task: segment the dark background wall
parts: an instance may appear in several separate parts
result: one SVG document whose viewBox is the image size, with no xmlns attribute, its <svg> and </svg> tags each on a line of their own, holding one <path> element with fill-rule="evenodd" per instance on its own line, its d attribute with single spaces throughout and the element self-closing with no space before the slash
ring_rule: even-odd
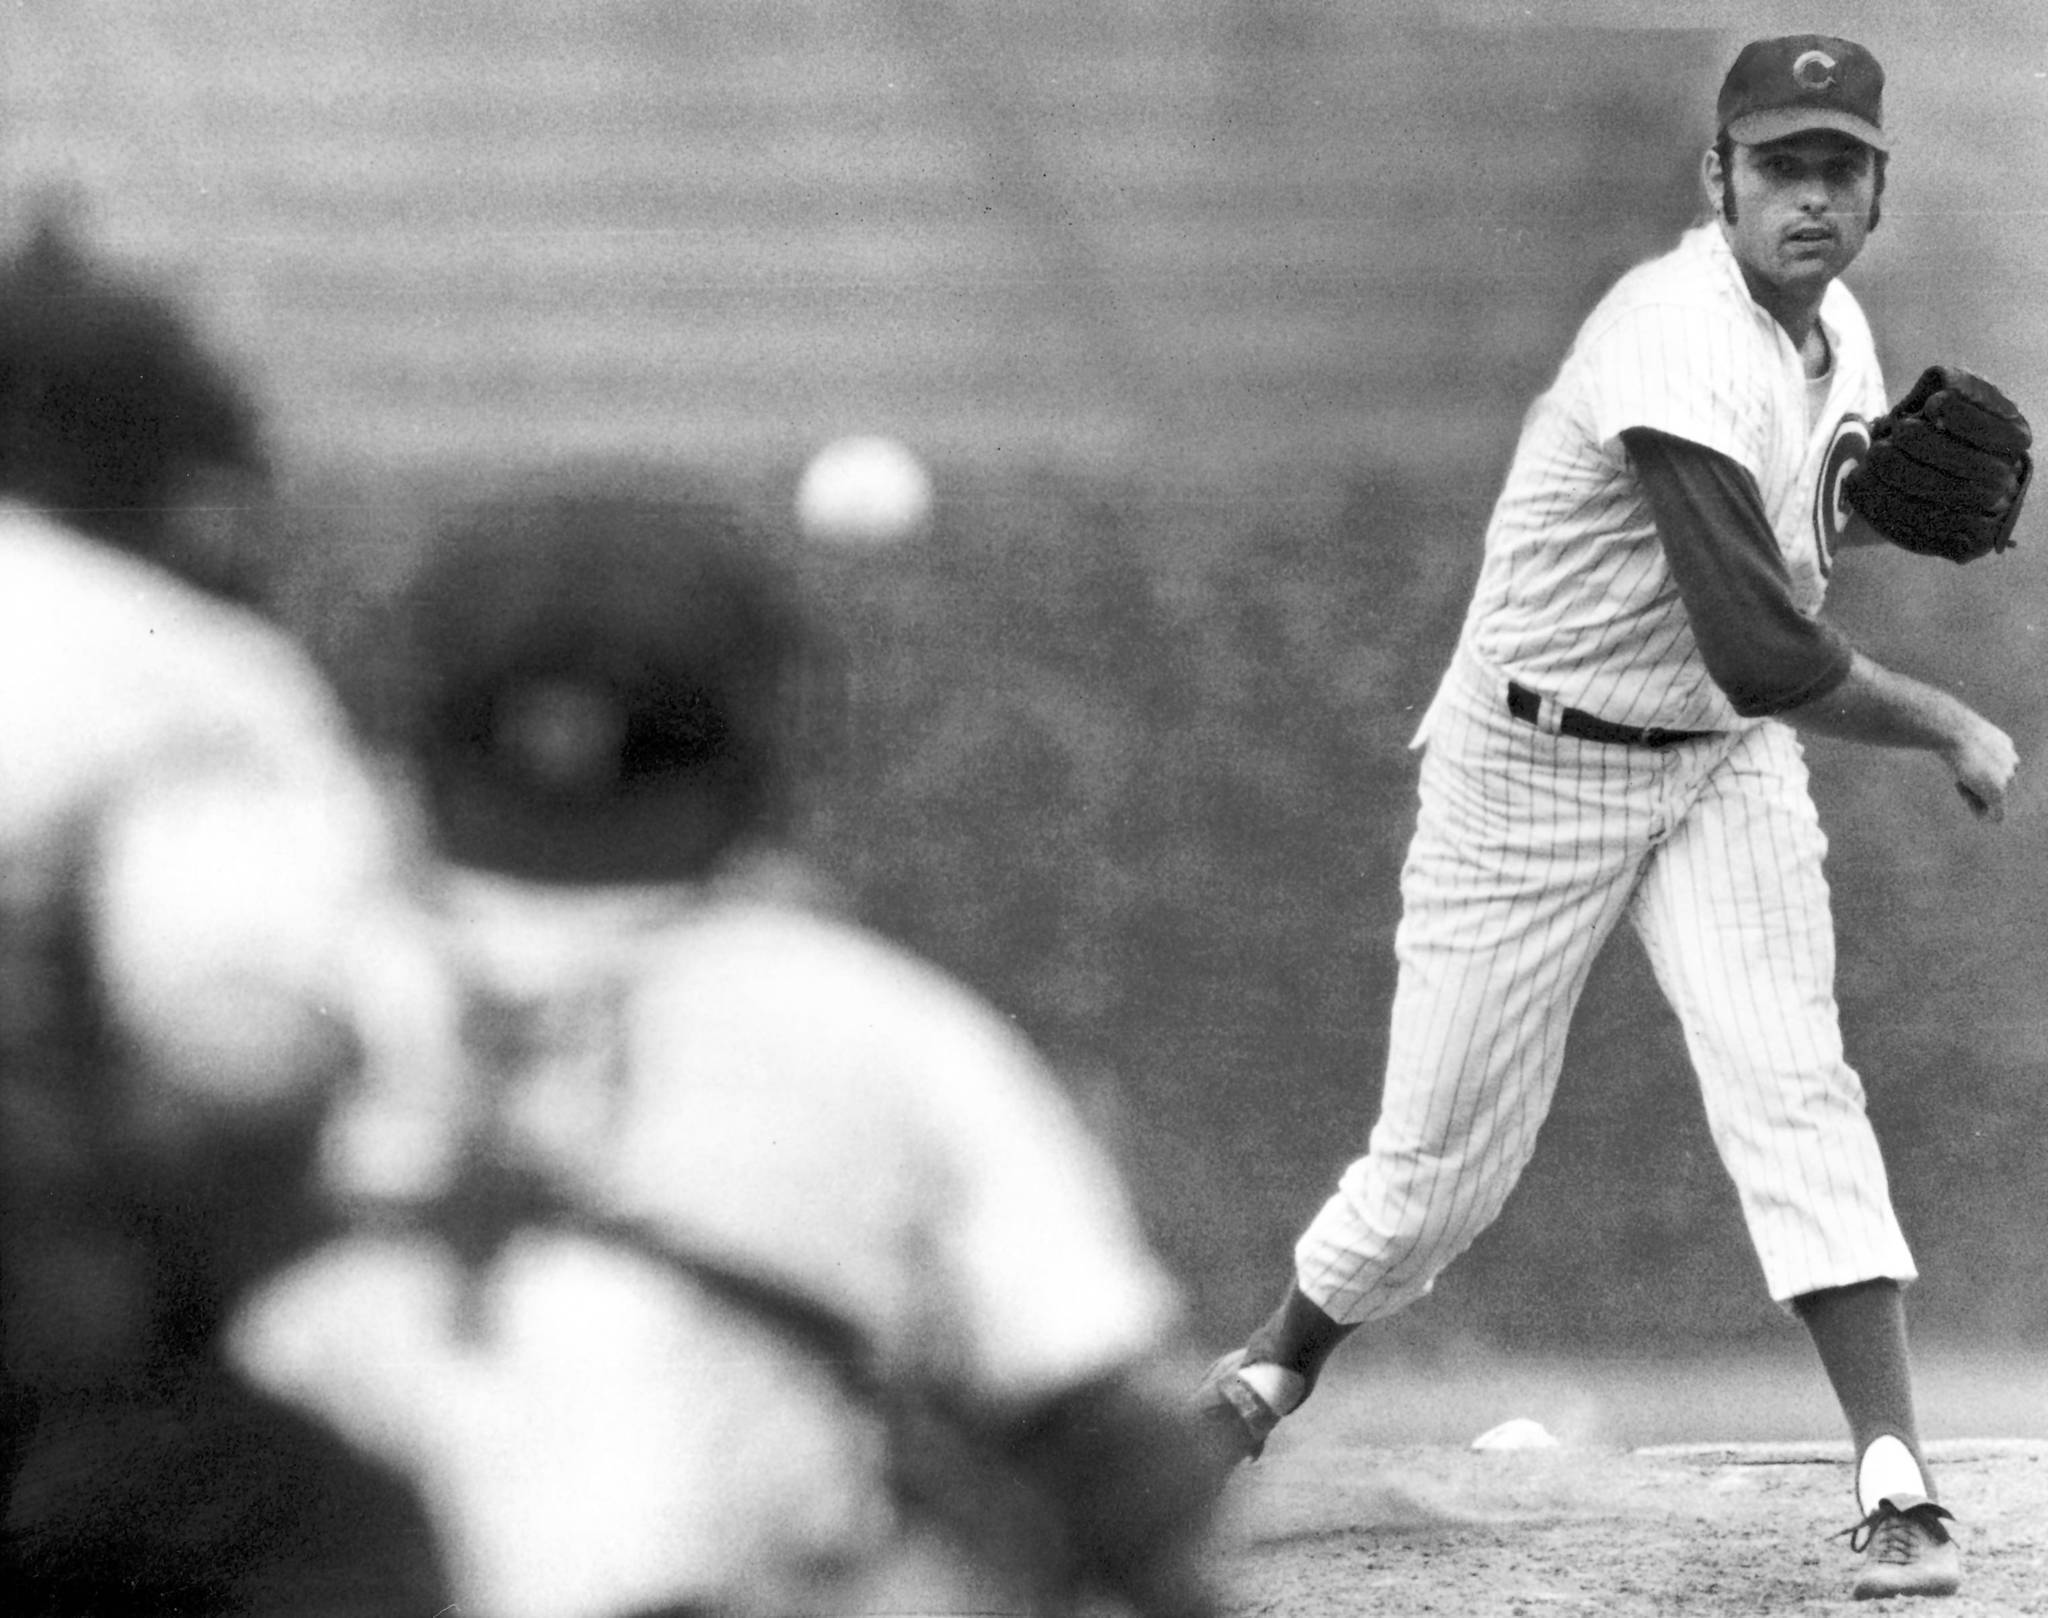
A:
<svg viewBox="0 0 2048 1618">
<path fill-rule="evenodd" d="M 1119 1152 L 1206 1331 L 1237 1332 L 1282 1283 L 1290 1240 L 1364 1136 L 1376 1090 L 1414 765 L 1405 741 L 1449 648 L 1517 421 L 1599 289 L 1690 221 L 1715 83 L 1744 38 L 1811 26 L 1862 36 L 1887 62 L 1899 145 L 1882 228 L 1852 279 L 1879 325 L 1896 391 L 1933 358 L 1972 363 L 2047 412 L 2048 27 L 2028 7 L 1726 6 L 1707 30 L 1693 8 L 1648 3 L 1359 5 L 1300 0 L 970 5 L 511 0 L 492 6 L 27 2 L 0 12 L 0 206 L 11 229 L 56 193 L 103 244 L 182 287 L 270 402 L 306 545 L 289 609 L 376 725 L 375 609 L 438 504 L 504 477 L 601 464 L 714 475 L 783 535 L 803 457 L 842 430 L 893 432 L 925 455 L 940 483 L 935 531 L 914 546 L 861 555 L 795 548 L 844 645 L 850 738 L 813 801 L 806 843 L 855 909 L 984 988 L 1052 1053 Z M 2004 829 L 1971 823 L 1930 761 L 1815 743 L 1816 788 L 1833 835 L 1844 1011 L 1923 1267 L 1922 1330 L 2024 1339 L 2048 1326 L 2043 1247 L 2043 809 L 2031 785 Z M 1520 1345 L 1746 1342 L 1778 1331 L 1711 1152 L 1673 1023 L 1626 940 L 1595 979 L 1544 1145 L 1506 1217 L 1398 1332 Z M 2043 532 L 2030 512 L 2016 554 L 1968 571 L 1875 555 L 1842 570 L 1834 610 L 1867 649 L 1979 701 L 2033 755 L 2043 742 Z"/>
</svg>

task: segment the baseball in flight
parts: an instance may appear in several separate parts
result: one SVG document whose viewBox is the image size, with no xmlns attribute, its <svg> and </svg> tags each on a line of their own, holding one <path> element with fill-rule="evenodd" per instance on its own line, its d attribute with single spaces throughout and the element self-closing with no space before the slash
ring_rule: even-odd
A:
<svg viewBox="0 0 2048 1618">
<path fill-rule="evenodd" d="M 930 518 L 934 492 L 929 474 L 918 457 L 898 441 L 884 436 L 861 435 L 841 438 L 822 447 L 805 466 L 797 489 L 797 516 L 804 535 L 817 542 L 854 546 L 880 546 L 902 542 L 922 533 Z"/>
</svg>

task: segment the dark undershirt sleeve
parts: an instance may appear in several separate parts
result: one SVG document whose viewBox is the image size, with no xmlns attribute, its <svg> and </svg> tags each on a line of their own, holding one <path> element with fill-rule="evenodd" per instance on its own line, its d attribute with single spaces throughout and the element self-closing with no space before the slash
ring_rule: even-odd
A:
<svg viewBox="0 0 2048 1618">
<path fill-rule="evenodd" d="M 1800 610 L 1791 597 L 1789 577 L 1752 474 L 1727 456 L 1694 442 L 1646 428 L 1628 428 L 1620 435 L 1651 509 L 1667 559 L 1708 672 L 1741 716 L 1756 717 L 1778 713 L 1824 696 L 1847 678 L 1853 650 L 1838 629 Z"/>
</svg>

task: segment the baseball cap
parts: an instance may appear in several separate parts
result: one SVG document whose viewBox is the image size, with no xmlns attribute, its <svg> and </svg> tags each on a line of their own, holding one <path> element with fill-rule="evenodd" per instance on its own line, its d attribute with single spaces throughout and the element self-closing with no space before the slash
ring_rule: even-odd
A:
<svg viewBox="0 0 2048 1618">
<path fill-rule="evenodd" d="M 1718 127 L 1740 144 L 1755 145 L 1811 130 L 1832 130 L 1847 134 L 1878 151 L 1889 150 L 1882 129 L 1883 69 L 1867 49 L 1853 42 L 1832 36 L 1804 34 L 1753 41 L 1741 50 L 1724 81 L 1717 102 Z"/>
<path fill-rule="evenodd" d="M 399 689 L 400 718 L 438 845 L 459 864 L 564 884 L 691 881 L 741 838 L 772 838 L 792 809 L 799 752 L 816 739 L 805 727 L 827 651 L 792 567 L 741 509 L 704 488 L 645 491 L 550 478 L 454 509 L 426 536 L 399 611 L 410 668 Z"/>
</svg>

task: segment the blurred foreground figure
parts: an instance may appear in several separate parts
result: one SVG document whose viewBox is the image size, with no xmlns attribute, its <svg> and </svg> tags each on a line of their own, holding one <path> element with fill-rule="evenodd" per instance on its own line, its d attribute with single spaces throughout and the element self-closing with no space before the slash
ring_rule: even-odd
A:
<svg viewBox="0 0 2048 1618">
<path fill-rule="evenodd" d="M 604 1618 L 626 1614 L 1122 1610 L 1162 1618 L 1213 1611 L 1202 1557 L 1218 1480 L 1177 1392 L 1152 1385 L 1149 1365 L 1178 1328 L 1178 1299 L 1143 1242 L 1117 1178 L 1039 1060 L 995 1012 L 930 966 L 747 875 L 771 863 L 790 800 L 813 638 L 760 542 L 719 506 L 568 494 L 483 509 L 438 536 L 412 595 L 410 748 L 448 867 L 430 901 L 418 960 L 392 962 L 393 1004 L 412 1008 L 329 1144 L 329 1168 L 358 1228 L 266 1289 L 238 1331 L 243 1364 L 420 1480 L 434 1502 L 463 1612 L 475 1618 Z"/>
<path fill-rule="evenodd" d="M 355 1059 L 353 1039 L 329 1014 L 345 997 L 351 943 L 390 876 L 395 847 L 342 715 L 295 646 L 241 603 L 262 593 L 255 520 L 264 472 L 254 410 L 169 304 L 98 269 L 59 233 L 46 230 L 0 266 L 0 1352 L 6 1517 L 0 1548 L 0 1607 L 11 1614 L 429 1612 L 438 1592 L 405 1491 L 304 1420 L 251 1394 L 224 1370 L 216 1334 L 241 1287 L 314 1233 L 301 1193 L 322 1108 Z M 380 1534 L 398 1562 L 365 1549 Z"/>
</svg>

